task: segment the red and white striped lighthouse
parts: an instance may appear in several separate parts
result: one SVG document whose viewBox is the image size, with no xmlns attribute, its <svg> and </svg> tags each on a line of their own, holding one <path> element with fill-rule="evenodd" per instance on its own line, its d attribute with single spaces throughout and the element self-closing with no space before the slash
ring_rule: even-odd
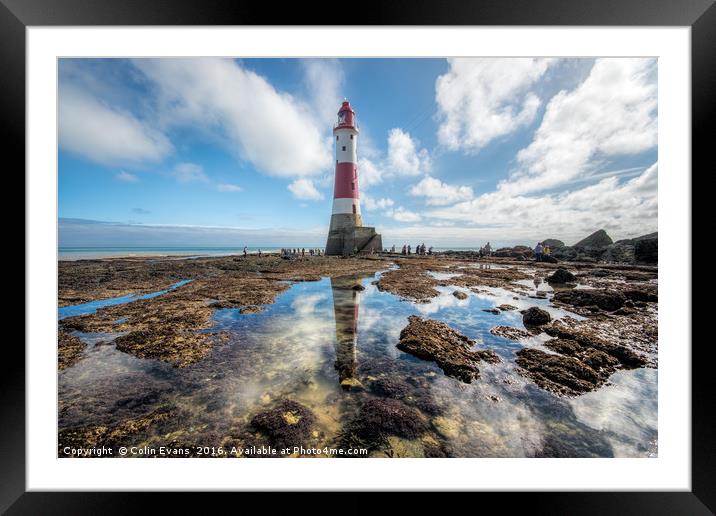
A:
<svg viewBox="0 0 716 516">
<path fill-rule="evenodd" d="M 382 245 L 380 236 L 375 233 L 374 228 L 363 228 L 359 198 L 357 155 L 357 143 L 359 132 L 355 112 L 349 102 L 345 100 L 337 113 L 338 119 L 333 129 L 336 157 L 334 195 L 330 228 L 326 249 L 327 255 L 351 254 L 372 249 L 380 251 Z"/>
<path fill-rule="evenodd" d="M 335 173 L 335 182 L 332 215 L 350 215 L 356 227 L 361 225 L 357 167 L 357 141 L 359 133 L 354 112 L 348 101 L 344 101 L 338 113 L 338 121 L 334 127 L 333 132 L 335 139 L 336 158 Z"/>
</svg>

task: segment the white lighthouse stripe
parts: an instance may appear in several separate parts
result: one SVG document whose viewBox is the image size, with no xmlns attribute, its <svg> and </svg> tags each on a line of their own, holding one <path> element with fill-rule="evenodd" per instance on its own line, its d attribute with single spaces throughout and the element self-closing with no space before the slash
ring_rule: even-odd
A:
<svg viewBox="0 0 716 516">
<path fill-rule="evenodd" d="M 353 214 L 353 207 L 355 204 L 355 214 L 360 214 L 360 204 L 358 199 L 350 198 L 334 198 L 332 210 L 332 214 Z"/>
<path fill-rule="evenodd" d="M 354 139 L 350 139 L 347 134 L 339 134 L 339 139 L 335 141 L 336 153 L 336 159 L 337 163 L 345 163 L 343 162 L 357 163 L 357 152 L 356 150 L 357 136 L 354 136 Z"/>
</svg>

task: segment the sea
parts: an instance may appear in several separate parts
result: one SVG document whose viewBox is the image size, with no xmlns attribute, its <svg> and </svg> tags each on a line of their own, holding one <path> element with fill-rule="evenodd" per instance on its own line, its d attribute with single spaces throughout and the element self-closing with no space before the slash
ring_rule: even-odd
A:
<svg viewBox="0 0 716 516">
<path fill-rule="evenodd" d="M 202 247 L 182 246 L 180 247 L 58 247 L 58 260 L 98 259 L 102 258 L 162 256 L 182 258 L 195 258 L 199 257 L 243 254 L 243 247 Z M 256 254 L 260 251 L 264 253 L 279 253 L 282 246 L 265 246 L 261 247 L 247 247 L 247 253 Z M 454 247 L 450 248 L 438 247 L 433 247 L 434 252 L 450 250 L 465 251 L 477 251 L 479 247 Z M 286 246 L 291 247 L 320 249 L 324 251 L 324 247 L 306 246 Z"/>
</svg>

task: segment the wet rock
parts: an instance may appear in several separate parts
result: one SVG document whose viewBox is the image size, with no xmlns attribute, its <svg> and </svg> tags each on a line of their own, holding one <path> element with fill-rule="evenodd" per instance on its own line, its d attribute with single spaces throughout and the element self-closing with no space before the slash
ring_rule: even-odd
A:
<svg viewBox="0 0 716 516">
<path fill-rule="evenodd" d="M 251 426 L 266 437 L 271 445 L 280 448 L 299 446 L 306 443 L 310 437 L 316 418 L 312 411 L 303 405 L 293 400 L 282 399 L 273 408 L 255 415 L 251 420 Z"/>
<path fill-rule="evenodd" d="M 490 314 L 496 315 L 500 314 L 500 310 L 496 308 L 489 308 L 487 309 L 482 309 L 483 312 L 492 313 Z"/>
<path fill-rule="evenodd" d="M 637 301 L 642 302 L 658 302 L 658 294 L 655 287 L 654 289 L 631 289 L 623 290 L 622 292 L 627 299 L 633 302 Z"/>
<path fill-rule="evenodd" d="M 431 276 L 418 264 L 411 264 L 403 263 L 399 269 L 388 271 L 382 274 L 376 285 L 379 291 L 389 292 L 408 300 L 424 303 L 429 302 L 433 297 L 437 297 L 440 293 L 434 288 L 440 283 Z"/>
<path fill-rule="evenodd" d="M 605 248 L 613 243 L 613 241 L 608 235 L 605 230 L 601 229 L 591 234 L 577 243 L 572 247 L 579 248 Z"/>
<path fill-rule="evenodd" d="M 537 307 L 531 307 L 523 312 L 523 323 L 526 326 L 540 326 L 548 323 L 552 320 L 550 314 L 546 311 Z"/>
<path fill-rule="evenodd" d="M 493 256 L 507 258 L 513 258 L 525 260 L 533 257 L 534 253 L 532 249 L 529 246 L 520 245 L 512 247 L 506 247 L 498 249 L 493 253 Z"/>
<path fill-rule="evenodd" d="M 370 383 L 370 391 L 380 396 L 389 397 L 399 399 L 407 397 L 412 390 L 411 386 L 404 381 L 400 379 L 388 377 L 381 377 Z"/>
<path fill-rule="evenodd" d="M 354 430 L 362 437 L 369 439 L 377 439 L 389 435 L 410 439 L 418 438 L 427 431 L 427 425 L 415 409 L 398 400 L 387 398 L 374 398 L 364 403 L 360 410 L 358 417 L 354 422 Z"/>
<path fill-rule="evenodd" d="M 558 263 L 559 261 L 558 259 L 551 254 L 546 254 L 542 256 L 541 261 L 547 263 Z"/>
<path fill-rule="evenodd" d="M 579 352 L 584 356 L 594 350 L 600 351 L 617 360 L 618 364 L 609 363 L 628 369 L 643 367 L 648 363 L 645 357 L 633 351 L 624 345 L 606 339 L 613 334 L 608 332 L 615 332 L 618 337 L 634 345 L 638 339 L 650 340 L 656 336 L 651 337 L 645 332 L 647 328 L 643 325 L 637 324 L 632 328 L 625 327 L 617 318 L 604 322 L 585 320 L 587 321 L 577 321 L 571 318 L 565 318 L 554 321 L 551 325 L 544 327 L 544 331 L 550 336 L 567 341 L 576 341 L 580 346 Z M 594 360 L 605 361 L 595 355 Z M 577 352 L 571 354 L 578 356 Z"/>
<path fill-rule="evenodd" d="M 221 338 L 225 335 L 217 337 L 213 334 L 203 333 L 175 332 L 147 330 L 133 331 L 114 340 L 117 349 L 141 358 L 150 358 L 167 362 L 178 368 L 185 367 L 204 358 L 209 352 L 213 346 L 212 337 Z"/>
<path fill-rule="evenodd" d="M 516 308 L 518 307 L 508 304 L 502 304 L 498 306 L 499 309 L 503 311 L 510 311 L 518 309 Z"/>
<path fill-rule="evenodd" d="M 605 311 L 613 311 L 621 308 L 626 300 L 625 295 L 621 292 L 616 290 L 600 289 L 575 289 L 556 292 L 552 300 L 562 303 L 579 307 L 582 307 L 594 305 Z"/>
<path fill-rule="evenodd" d="M 651 234 L 642 236 L 637 238 L 634 245 L 634 258 L 636 263 L 654 264 L 658 264 L 658 233 L 653 233 Z"/>
<path fill-rule="evenodd" d="M 543 351 L 531 348 L 526 348 L 517 352 L 517 364 L 520 368 L 520 372 L 531 379 L 539 386 L 544 389 L 561 395 L 576 396 L 594 390 L 606 381 L 606 377 L 600 374 L 585 363 L 572 357 L 547 353 Z"/>
<path fill-rule="evenodd" d="M 563 268 L 559 268 L 551 275 L 546 278 L 548 283 L 563 284 L 571 283 L 575 282 L 576 278 L 572 273 Z"/>
<path fill-rule="evenodd" d="M 60 370 L 70 367 L 77 363 L 80 359 L 86 347 L 85 343 L 81 341 L 78 337 L 63 331 L 59 331 L 58 336 L 58 364 Z"/>
<path fill-rule="evenodd" d="M 461 291 L 456 290 L 451 294 L 458 299 L 463 300 L 468 298 L 468 295 L 465 293 Z"/>
<path fill-rule="evenodd" d="M 493 363 L 501 361 L 494 352 L 487 350 L 473 351 L 474 341 L 457 332 L 444 323 L 431 320 L 424 320 L 417 316 L 408 317 L 409 324 L 400 332 L 400 341 L 397 346 L 400 350 L 425 360 L 435 361 L 445 374 L 456 378 L 466 383 L 470 383 L 479 377 L 478 363 L 483 360 Z"/>
<path fill-rule="evenodd" d="M 519 341 L 527 339 L 533 336 L 530 332 L 520 329 L 512 327 L 506 326 L 498 326 L 491 328 L 490 333 L 494 335 L 509 339 L 515 341 Z"/>
<path fill-rule="evenodd" d="M 64 447 L 79 448 L 98 448 L 103 446 L 112 447 L 124 444 L 127 438 L 135 435 L 160 422 L 168 420 L 174 414 L 170 408 L 161 408 L 143 416 L 127 420 L 115 425 L 109 426 L 103 425 L 64 429 L 60 430 L 58 436 L 58 456 L 65 456 L 62 451 Z"/>
<path fill-rule="evenodd" d="M 547 246 L 551 249 L 555 249 L 560 248 L 565 246 L 565 244 L 563 241 L 556 239 L 547 239 L 542 241 L 543 245 Z"/>
</svg>

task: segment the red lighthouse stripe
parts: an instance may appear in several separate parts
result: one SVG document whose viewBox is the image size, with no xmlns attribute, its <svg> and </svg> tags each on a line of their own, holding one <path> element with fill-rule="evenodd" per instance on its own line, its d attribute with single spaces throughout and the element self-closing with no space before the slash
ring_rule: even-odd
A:
<svg viewBox="0 0 716 516">
<path fill-rule="evenodd" d="M 359 194 L 357 178 L 357 165 L 349 162 L 345 162 L 336 164 L 334 198 L 352 198 L 357 199 L 359 198 Z"/>
</svg>

